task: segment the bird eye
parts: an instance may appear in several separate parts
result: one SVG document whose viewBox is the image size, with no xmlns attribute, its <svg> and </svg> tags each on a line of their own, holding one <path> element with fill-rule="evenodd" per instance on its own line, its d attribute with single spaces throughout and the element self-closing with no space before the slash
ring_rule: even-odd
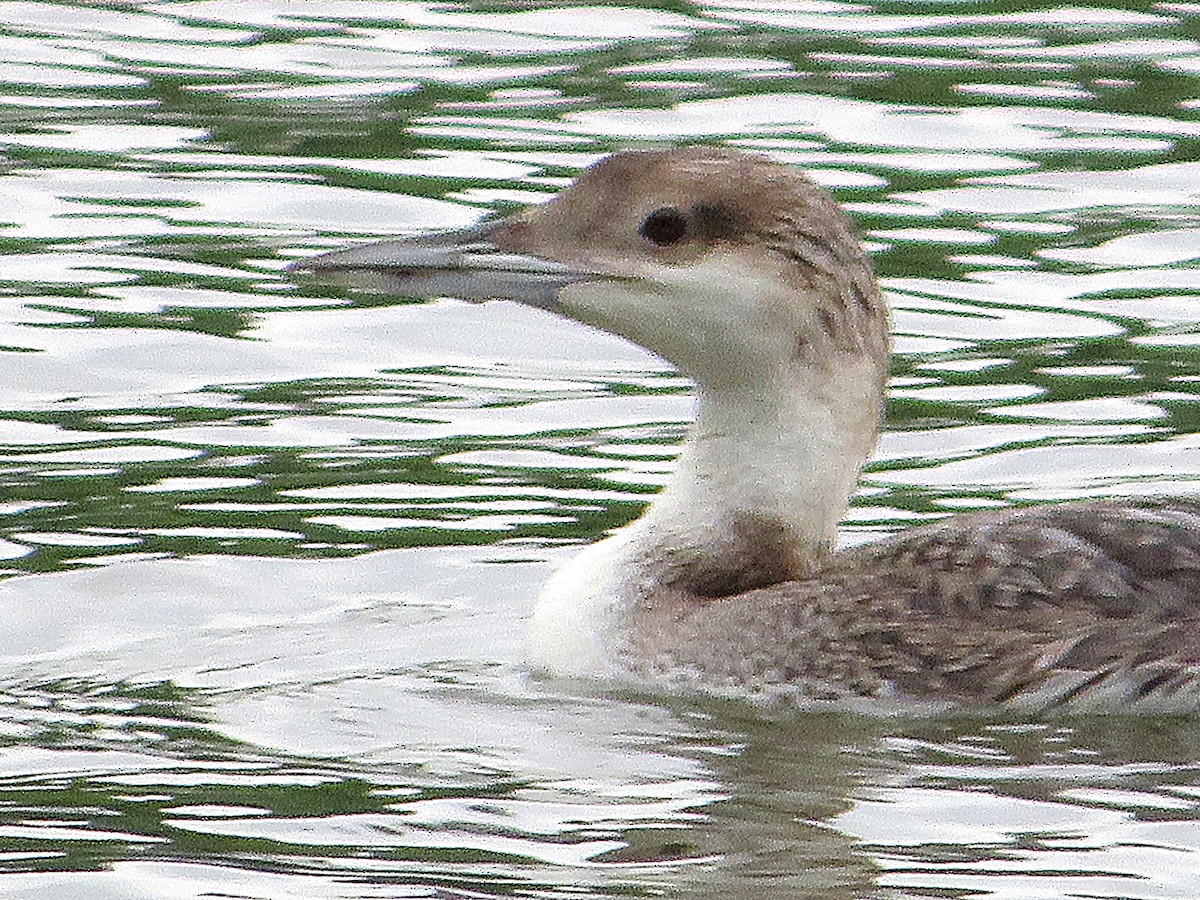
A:
<svg viewBox="0 0 1200 900">
<path fill-rule="evenodd" d="M 647 216 L 641 225 L 639 231 L 640 235 L 655 245 L 662 246 L 675 244 L 684 238 L 688 231 L 688 220 L 684 213 L 675 207 L 663 207 L 652 212 Z"/>
</svg>

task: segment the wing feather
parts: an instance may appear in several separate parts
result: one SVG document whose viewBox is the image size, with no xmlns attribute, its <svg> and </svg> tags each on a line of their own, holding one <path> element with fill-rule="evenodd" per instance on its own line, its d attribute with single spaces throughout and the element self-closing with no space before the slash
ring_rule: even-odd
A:
<svg viewBox="0 0 1200 900">
<path fill-rule="evenodd" d="M 814 579 L 789 582 L 719 600 L 697 602 L 696 597 L 657 598 L 634 617 L 628 657 L 647 676 L 701 684 L 726 684 L 732 692 L 808 702 L 905 699 L 973 706 L 1001 704 L 1034 709 L 1195 711 L 1200 708 L 1200 502 L 1181 499 L 1094 501 L 953 517 L 841 555 Z"/>
</svg>

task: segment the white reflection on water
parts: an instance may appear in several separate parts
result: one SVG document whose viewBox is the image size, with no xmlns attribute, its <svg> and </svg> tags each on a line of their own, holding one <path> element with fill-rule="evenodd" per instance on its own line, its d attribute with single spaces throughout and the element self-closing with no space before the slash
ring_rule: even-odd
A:
<svg viewBox="0 0 1200 900">
<path fill-rule="evenodd" d="M 1200 164 L 1191 162 L 1171 162 L 1144 165 L 1098 172 L 1047 172 L 994 176 L 978 179 L 977 186 L 933 190 L 907 195 L 906 199 L 934 205 L 949 210 L 987 214 L 1023 214 L 1082 209 L 1129 206 L 1142 207 L 1162 206 L 1167 208 L 1180 203 L 1193 203 L 1200 194 Z"/>
<path fill-rule="evenodd" d="M 968 152 L 1043 152 L 1082 150 L 1160 151 L 1171 147 L 1158 136 L 1200 134 L 1199 124 L 1152 116 L 1132 116 L 1068 109 L 1013 106 L 970 107 L 931 111 L 907 104 L 893 104 L 816 94 L 782 93 L 683 102 L 667 109 L 647 110 L 618 109 L 570 113 L 563 118 L 586 134 L 632 137 L 689 138 L 723 135 L 784 134 L 798 130 L 848 144 L 873 147 L 926 148 L 943 152 L 953 149 Z M 1154 137 L 1128 137 L 1141 134 Z"/>
<path fill-rule="evenodd" d="M 1107 484 L 1122 478 L 1135 479 L 1144 472 L 1160 474 L 1176 482 L 1175 493 L 1194 492 L 1200 476 L 1200 441 L 1193 434 L 1149 443 L 1089 445 L 1012 449 L 1002 450 L 983 456 L 904 471 L 890 470 L 879 479 L 895 483 L 933 485 L 1006 485 L 1014 488 L 1054 486 L 1068 496 L 1072 490 Z"/>
<path fill-rule="evenodd" d="M 512 305 L 381 305 L 290 282 L 283 261 L 359 237 L 467 225 L 502 202 L 538 202 L 611 146 L 723 136 L 805 168 L 848 200 L 878 254 L 898 329 L 894 416 L 842 538 L 848 544 L 956 509 L 1081 496 L 1194 491 L 1200 480 L 1192 425 L 1196 312 L 1195 137 L 1186 98 L 1197 52 L 1187 5 L 884 14 L 858 2 L 721 0 L 686 9 L 612 5 L 470 8 L 460 4 L 206 0 L 121 6 L 0 2 L 4 168 L 0 324 L 0 458 L 11 499 L 0 505 L 4 565 L 27 574 L 0 583 L 0 868 L 0 895 L 29 897 L 670 896 L 854 898 L 973 891 L 993 897 L 1196 897 L 1195 732 L 1182 722 L 1032 724 L 865 722 L 619 694 L 608 686 L 540 683 L 524 669 L 524 616 L 541 581 L 570 546 L 624 522 L 667 475 L 691 406 L 686 384 L 657 359 L 612 338 Z M 413 545 L 343 560 L 302 557 L 389 545 Z"/>
<path fill-rule="evenodd" d="M 1191 228 L 1169 229 L 1119 237 L 1088 248 L 1056 248 L 1041 250 L 1039 255 L 1045 258 L 1086 264 L 1097 267 L 1158 266 L 1200 259 L 1200 229 Z"/>
<path fill-rule="evenodd" d="M 464 227 L 479 218 L 480 212 L 449 201 L 305 183 L 289 175 L 235 177 L 228 172 L 193 173 L 190 177 L 149 175 L 143 172 L 71 170 L 10 178 L 13 200 L 29 211 L 15 229 L 6 229 L 11 236 L 50 238 L 162 234 L 214 233 L 229 237 L 242 233 L 261 234 L 264 229 L 294 229 L 316 225 L 332 233 L 380 233 L 428 228 Z M 36 256 L 5 256 L 2 272 L 7 280 L 49 280 L 57 265 L 62 272 L 73 272 L 59 256 L 44 258 Z M 118 270 L 136 268 L 139 262 L 133 255 L 121 261 L 107 260 L 94 254 L 86 258 Z M 182 265 L 159 259 L 144 263 L 150 266 Z M 244 270 L 227 274 L 244 278 Z M 19 265 L 40 267 L 32 272 Z M 130 147 L 124 149 L 145 149 L 139 144 Z"/>
</svg>

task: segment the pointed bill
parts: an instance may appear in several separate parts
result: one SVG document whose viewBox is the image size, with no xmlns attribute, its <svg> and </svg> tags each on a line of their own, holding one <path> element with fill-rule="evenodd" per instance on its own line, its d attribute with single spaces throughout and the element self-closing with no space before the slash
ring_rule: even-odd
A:
<svg viewBox="0 0 1200 900">
<path fill-rule="evenodd" d="M 419 298 L 452 297 L 474 301 L 506 299 L 549 310 L 557 310 L 559 290 L 566 285 L 598 277 L 556 262 L 534 256 L 503 251 L 493 240 L 505 226 L 503 221 L 487 223 L 467 229 L 372 243 L 321 255 L 295 264 L 292 269 L 311 272 L 322 280 L 360 290 Z"/>
</svg>

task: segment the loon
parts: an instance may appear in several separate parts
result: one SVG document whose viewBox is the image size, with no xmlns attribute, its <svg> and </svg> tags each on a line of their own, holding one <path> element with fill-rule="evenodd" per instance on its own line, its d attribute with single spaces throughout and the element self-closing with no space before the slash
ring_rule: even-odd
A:
<svg viewBox="0 0 1200 900">
<path fill-rule="evenodd" d="M 797 171 L 762 156 L 703 145 L 617 153 L 598 161 L 551 201 L 465 230 L 373 243 L 304 260 L 295 266 L 323 277 L 400 295 L 518 300 L 623 337 L 665 358 L 696 384 L 697 415 L 669 483 L 639 520 L 579 552 L 550 578 L 533 608 L 530 647 L 534 669 L 554 675 L 610 678 L 649 687 L 855 711 L 977 709 L 1036 711 L 1189 713 L 1200 710 L 1200 501 L 1181 499 L 1095 500 L 955 515 L 854 549 L 836 550 L 836 529 L 876 442 L 885 402 L 890 347 L 888 313 L 868 256 L 844 213 L 827 193 Z"/>
</svg>

